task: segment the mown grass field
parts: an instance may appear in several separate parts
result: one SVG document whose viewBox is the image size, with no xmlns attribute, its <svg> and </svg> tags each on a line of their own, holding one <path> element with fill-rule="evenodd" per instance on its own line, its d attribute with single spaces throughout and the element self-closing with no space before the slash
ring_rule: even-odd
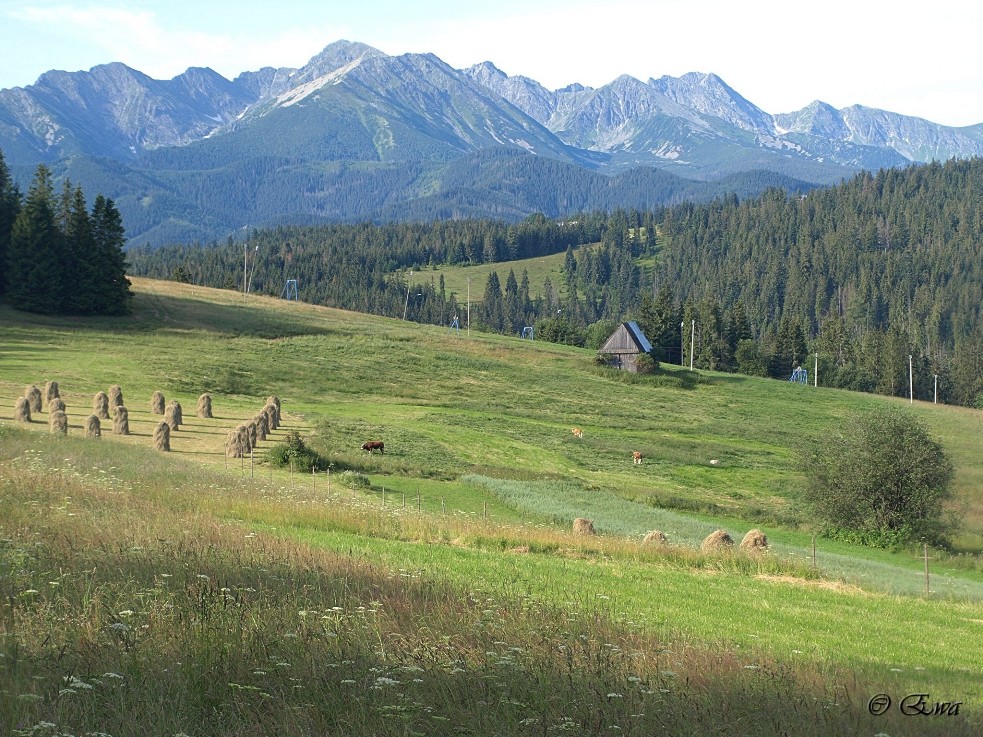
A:
<svg viewBox="0 0 983 737">
<path fill-rule="evenodd" d="M 441 275 L 445 280 L 445 288 L 448 294 L 455 292 L 459 304 L 465 304 L 468 293 L 468 279 L 470 279 L 470 294 L 472 303 L 482 301 L 489 274 L 497 271 L 503 289 L 510 269 L 514 271 L 519 282 L 525 269 L 528 275 L 531 296 L 541 295 L 545 279 L 549 278 L 559 294 L 565 293 L 565 283 L 563 272 L 565 252 L 545 256 L 498 263 L 490 263 L 467 266 L 454 266 L 440 265 L 414 272 L 414 283 L 432 277 L 437 285 Z"/>
<path fill-rule="evenodd" d="M 616 733 L 978 734 L 983 696 L 983 581 L 978 554 L 983 528 L 981 412 L 915 403 L 911 409 L 928 422 L 957 463 L 956 486 L 966 523 L 956 558 L 932 552 L 933 595 L 921 596 L 921 563 L 914 554 L 868 551 L 820 539 L 818 572 L 808 557 L 811 540 L 798 499 L 800 448 L 880 398 L 739 377 L 668 370 L 652 378 L 627 377 L 596 367 L 588 351 L 473 333 L 470 339 L 426 326 L 182 285 L 135 280 L 135 316 L 124 319 L 64 320 L 0 310 L 0 733 L 18 734 L 505 734 Z M 257 412 L 271 393 L 281 397 L 287 422 L 264 448 L 297 429 L 332 463 L 332 474 L 304 476 L 224 457 L 225 433 Z M 12 405 L 27 384 L 57 379 L 69 410 L 69 438 L 51 437 L 43 423 L 13 423 Z M 134 435 L 81 438 L 93 393 L 122 385 Z M 766 530 L 774 550 L 764 557 L 700 554 L 695 547 L 706 531 L 722 526 L 737 536 L 754 525 Z M 881 691 L 896 699 L 918 691 L 961 706 L 960 716 L 869 715 L 866 702 Z M 155 389 L 182 403 L 187 424 L 172 435 L 172 454 L 152 450 L 150 396 Z M 567 532 L 572 516 L 592 516 L 601 535 L 586 539 Z M 194 418 L 194 401 L 203 390 L 213 393 L 215 420 Z M 641 546 L 641 534 L 656 526 L 670 534 L 668 549 Z M 340 481 L 346 468 L 369 475 L 372 488 L 352 491 Z M 366 455 L 357 447 L 369 437 L 386 440 L 386 455 Z M 642 466 L 631 464 L 631 450 L 645 453 Z"/>
</svg>

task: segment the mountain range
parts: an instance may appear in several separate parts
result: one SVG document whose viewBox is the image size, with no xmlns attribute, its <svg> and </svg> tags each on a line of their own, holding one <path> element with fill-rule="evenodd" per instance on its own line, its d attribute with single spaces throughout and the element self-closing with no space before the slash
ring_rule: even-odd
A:
<svg viewBox="0 0 983 737">
<path fill-rule="evenodd" d="M 0 90 L 0 149 L 23 187 L 39 162 L 49 164 L 57 174 L 116 200 L 132 243 L 157 243 L 222 238 L 246 228 L 279 223 L 483 216 L 518 219 L 536 211 L 555 217 L 582 209 L 657 206 L 688 198 L 703 199 L 731 191 L 748 196 L 772 185 L 798 190 L 837 182 L 857 171 L 983 154 L 983 125 L 955 128 L 859 105 L 838 110 L 818 100 L 796 113 L 770 114 L 751 103 L 714 74 L 693 73 L 644 81 L 625 75 L 598 89 L 577 85 L 551 91 L 528 77 L 507 75 L 488 61 L 460 71 L 431 54 L 387 55 L 363 43 L 333 42 L 300 69 L 265 68 L 228 79 L 207 68 L 192 68 L 170 80 L 157 80 L 117 62 L 82 72 L 49 71 L 28 87 Z"/>
</svg>

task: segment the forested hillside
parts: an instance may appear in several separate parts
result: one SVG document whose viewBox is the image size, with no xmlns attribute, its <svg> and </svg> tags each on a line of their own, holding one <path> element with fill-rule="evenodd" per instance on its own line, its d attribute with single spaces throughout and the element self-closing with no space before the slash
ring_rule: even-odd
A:
<svg viewBox="0 0 983 737">
<path fill-rule="evenodd" d="M 837 187 L 798 196 L 774 189 L 747 201 L 733 194 L 708 204 L 683 204 L 659 211 L 620 210 L 580 214 L 559 222 L 535 215 L 518 224 L 471 220 L 410 224 L 302 227 L 257 231 L 245 245 L 173 247 L 158 251 L 130 250 L 133 273 L 242 289 L 245 256 L 249 289 L 279 295 L 287 278 L 297 278 L 306 301 L 444 325 L 461 312 L 463 295 L 450 294 L 426 269 L 433 265 L 504 262 L 485 284 L 486 301 L 472 310 L 472 325 L 509 333 L 536 322 L 538 337 L 596 346 L 598 337 L 620 319 L 637 318 L 663 359 L 689 361 L 689 328 L 695 327 L 694 364 L 699 367 L 787 378 L 798 364 L 819 369 L 821 384 L 907 397 L 910 354 L 916 398 L 933 400 L 937 380 L 939 401 L 971 405 L 983 402 L 983 328 L 979 327 L 983 291 L 983 211 L 983 160 L 973 159 L 861 174 Z M 525 275 L 511 273 L 507 261 L 565 251 L 564 284 L 530 284 Z M 600 242 L 601 248 L 574 248 Z"/>
<path fill-rule="evenodd" d="M 746 369 L 763 357 L 773 373 L 786 374 L 809 353 L 818 352 L 828 382 L 853 389 L 908 396 L 908 355 L 913 355 L 917 397 L 932 399 L 933 374 L 938 374 L 940 398 L 964 404 L 975 403 L 983 389 L 983 331 L 980 324 L 983 284 L 983 160 L 975 159 L 861 174 L 840 186 L 794 198 L 776 190 L 744 203 L 732 197 L 706 205 L 680 206 L 668 209 L 662 225 L 667 244 L 659 259 L 659 275 L 686 301 L 701 306 L 697 329 L 703 331 L 704 363 L 739 368 L 741 362 L 714 343 L 722 332 L 716 315 L 726 315 L 742 304 L 760 341 L 762 356 L 745 355 Z"/>
</svg>

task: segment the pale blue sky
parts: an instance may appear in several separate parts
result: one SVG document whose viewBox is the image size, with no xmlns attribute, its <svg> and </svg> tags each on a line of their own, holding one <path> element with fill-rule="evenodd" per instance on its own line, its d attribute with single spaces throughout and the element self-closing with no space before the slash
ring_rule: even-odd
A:
<svg viewBox="0 0 983 737">
<path fill-rule="evenodd" d="M 430 51 L 458 69 L 489 59 L 509 75 L 526 75 L 553 89 L 575 82 L 598 87 L 625 73 L 643 79 L 692 71 L 715 72 L 740 93 L 769 113 L 792 112 L 819 98 L 839 108 L 858 103 L 954 125 L 983 124 L 983 68 L 977 53 L 983 25 L 983 6 L 961 0 L 936 0 L 930 4 L 853 0 L 766 2 L 759 0 L 593 0 L 497 0 L 481 4 L 450 0 L 412 2 L 383 0 L 283 0 L 259 3 L 223 0 L 91 0 L 0 0 L 0 88 L 27 85 L 48 69 L 75 71 L 118 60 L 159 79 L 171 78 L 190 66 L 208 66 L 228 77 L 264 66 L 300 66 L 331 42 L 342 39 L 367 43 L 389 54 Z"/>
</svg>

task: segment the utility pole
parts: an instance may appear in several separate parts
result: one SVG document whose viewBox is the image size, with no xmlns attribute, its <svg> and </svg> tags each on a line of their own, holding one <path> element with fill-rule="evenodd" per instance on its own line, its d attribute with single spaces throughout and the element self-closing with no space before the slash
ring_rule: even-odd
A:
<svg viewBox="0 0 983 737">
<path fill-rule="evenodd" d="M 912 356 L 913 355 L 909 354 L 909 388 L 910 404 L 913 404 L 913 371 Z"/>
<path fill-rule="evenodd" d="M 814 388 L 818 388 L 818 351 L 815 355 L 814 383 Z"/>
<path fill-rule="evenodd" d="M 243 284 L 243 302 L 245 303 L 246 296 L 247 280 L 247 246 L 244 241 L 243 247 L 244 261 Z"/>
<path fill-rule="evenodd" d="M 404 305 L 403 321 L 405 321 L 407 315 L 408 303 L 410 288 L 410 281 L 412 277 L 412 271 L 410 269 L 407 284 L 406 295 L 406 299 Z"/>
<path fill-rule="evenodd" d="M 690 371 L 694 370 L 693 369 L 693 363 L 695 344 L 695 318 L 691 322 L 691 339 L 690 362 Z"/>
<path fill-rule="evenodd" d="M 685 366 L 685 353 L 684 344 L 685 340 L 684 335 L 684 321 L 681 321 L 680 326 L 681 333 L 680 342 L 681 355 L 680 362 L 680 366 Z"/>
<path fill-rule="evenodd" d="M 468 338 L 470 335 L 470 301 L 470 281 L 471 279 L 469 275 L 467 278 L 467 332 Z"/>
<path fill-rule="evenodd" d="M 938 374 L 933 374 L 934 380 L 934 398 L 933 403 L 937 404 L 937 384 Z"/>
</svg>

